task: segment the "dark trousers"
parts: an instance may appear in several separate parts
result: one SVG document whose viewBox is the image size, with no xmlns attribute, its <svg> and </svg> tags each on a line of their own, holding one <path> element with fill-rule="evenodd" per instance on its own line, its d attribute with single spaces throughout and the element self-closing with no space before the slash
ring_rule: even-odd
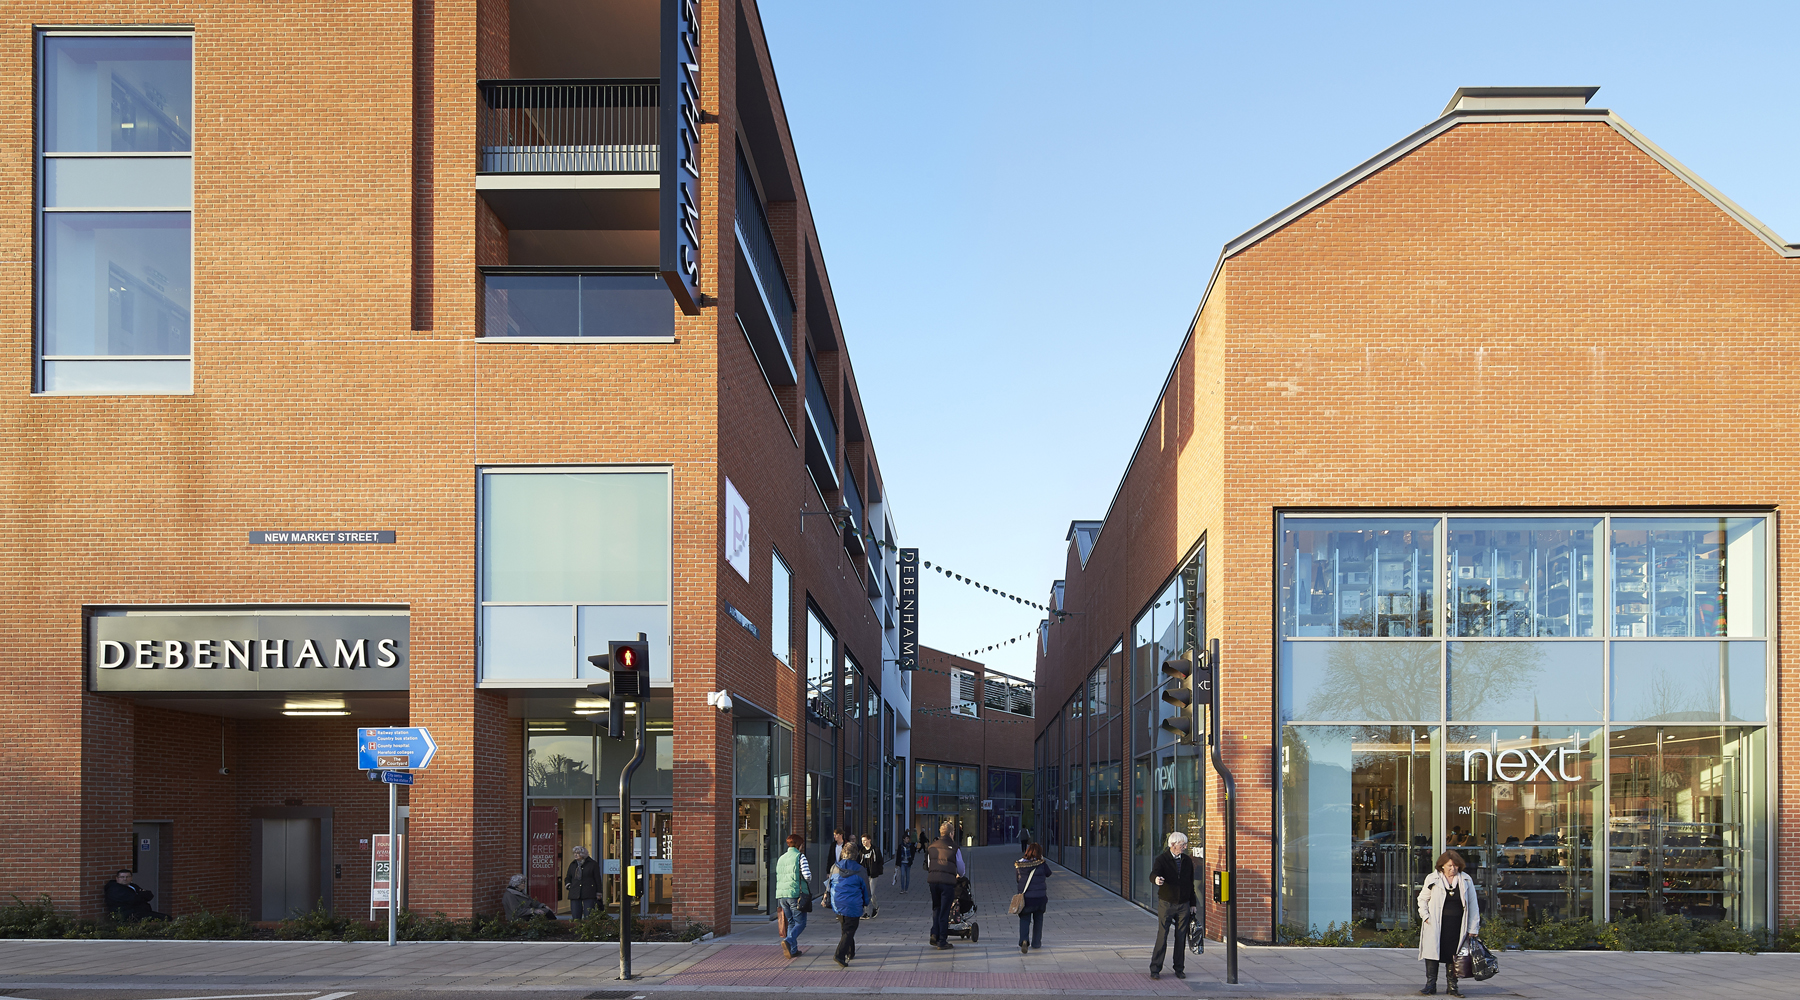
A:
<svg viewBox="0 0 1800 1000">
<path fill-rule="evenodd" d="M 929 884 L 933 915 L 933 919 L 930 932 L 932 939 L 940 943 L 945 943 L 948 932 L 949 913 L 955 899 L 955 886 L 951 883 L 939 883 L 933 882 Z"/>
<path fill-rule="evenodd" d="M 855 958 L 855 935 L 860 923 L 860 917 L 839 915 L 838 919 L 841 925 L 840 939 L 834 956 L 839 960 L 849 960 Z"/>
<path fill-rule="evenodd" d="M 1161 972 L 1170 929 L 1174 929 L 1173 969 L 1178 972 L 1184 971 L 1187 926 L 1191 917 L 1192 903 L 1158 900 L 1158 931 L 1150 965 L 1151 972 Z"/>
<path fill-rule="evenodd" d="M 1029 943 L 1032 948 L 1040 948 L 1041 944 L 1044 910 L 1039 909 L 1034 911 L 1025 911 L 1018 914 L 1019 922 L 1019 939 L 1021 944 Z"/>
<path fill-rule="evenodd" d="M 583 919 L 586 914 L 596 909 L 596 899 L 578 899 L 570 898 L 570 917 L 575 920 Z"/>
</svg>

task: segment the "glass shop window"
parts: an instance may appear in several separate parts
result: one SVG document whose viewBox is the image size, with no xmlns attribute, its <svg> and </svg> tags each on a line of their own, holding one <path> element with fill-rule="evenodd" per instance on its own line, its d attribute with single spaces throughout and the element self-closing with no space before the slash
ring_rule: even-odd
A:
<svg viewBox="0 0 1800 1000">
<path fill-rule="evenodd" d="M 1434 600 L 1437 519 L 1284 519 L 1280 553 L 1283 635 L 1287 637 L 1410 637 L 1435 635 Z"/>
<path fill-rule="evenodd" d="M 1613 518 L 1612 527 L 1613 631 L 1615 637 L 1758 637 L 1766 635 L 1765 518 Z"/>
<path fill-rule="evenodd" d="M 641 631 L 649 637 L 652 680 L 668 681 L 671 532 L 669 473 L 665 471 L 589 471 L 490 469 L 481 474 L 480 664 L 483 681 L 605 678 L 585 657 L 607 651 L 609 641 L 635 638 Z"/>
<path fill-rule="evenodd" d="M 1594 593 L 1600 562 L 1601 521 L 1598 517 L 1569 519 L 1450 519 L 1448 527 L 1448 634 L 1458 637 L 1583 637 L 1595 635 Z"/>
</svg>

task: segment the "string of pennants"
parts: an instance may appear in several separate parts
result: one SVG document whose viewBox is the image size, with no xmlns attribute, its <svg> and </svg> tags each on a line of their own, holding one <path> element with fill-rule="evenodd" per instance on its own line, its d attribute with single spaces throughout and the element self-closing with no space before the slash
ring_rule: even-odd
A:
<svg viewBox="0 0 1800 1000">
<path fill-rule="evenodd" d="M 931 570 L 957 582 L 962 582 L 983 591 L 1039 611 L 1055 614 L 1059 613 L 1045 606 L 979 582 L 970 577 L 966 577 L 927 560 L 921 560 L 923 568 Z M 891 543 L 876 537 L 866 529 L 861 535 L 867 543 L 898 553 L 899 548 Z"/>
</svg>

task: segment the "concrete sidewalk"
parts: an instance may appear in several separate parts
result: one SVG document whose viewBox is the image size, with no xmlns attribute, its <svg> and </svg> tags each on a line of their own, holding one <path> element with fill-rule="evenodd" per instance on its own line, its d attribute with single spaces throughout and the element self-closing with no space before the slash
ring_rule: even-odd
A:
<svg viewBox="0 0 1800 1000">
<path fill-rule="evenodd" d="M 1019 953 L 1016 918 L 1004 912 L 1013 890 L 1011 848 L 967 850 L 973 868 L 979 941 L 952 938 L 950 952 L 927 949 L 929 896 L 916 866 L 912 891 L 902 896 L 886 874 L 879 880 L 879 916 L 863 922 L 850 970 L 839 969 L 832 960 L 839 925 L 827 910 L 812 913 L 799 958 L 787 959 L 778 947 L 773 924 L 737 919 L 731 936 L 700 943 L 634 943 L 631 994 L 725 992 L 754 994 L 843 992 L 1261 997 L 1403 997 L 1422 983 L 1422 967 L 1410 949 L 1240 948 L 1238 986 L 1225 986 L 1222 947 L 1209 941 L 1204 957 L 1187 956 L 1187 981 L 1146 975 L 1155 926 L 1153 915 L 1061 868 L 1051 877 L 1042 951 Z M 130 990 L 121 1000 L 161 991 L 253 991 L 270 988 L 326 992 L 541 991 L 573 997 L 619 988 L 616 944 L 507 942 L 412 942 L 393 948 L 373 943 L 119 941 L 0 941 L 0 996 L 91 989 Z M 1465 985 L 1467 996 L 1618 1000 L 1726 995 L 1735 1000 L 1800 999 L 1800 954 L 1741 955 L 1584 952 L 1510 952 L 1500 954 L 1501 974 L 1492 981 Z"/>
</svg>

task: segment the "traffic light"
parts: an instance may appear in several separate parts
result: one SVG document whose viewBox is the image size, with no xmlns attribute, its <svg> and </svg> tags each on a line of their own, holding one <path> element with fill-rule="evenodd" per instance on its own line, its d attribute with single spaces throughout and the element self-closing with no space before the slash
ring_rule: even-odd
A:
<svg viewBox="0 0 1800 1000">
<path fill-rule="evenodd" d="M 1195 739 L 1195 712 L 1193 683 L 1194 667 L 1192 650 L 1187 650 L 1178 656 L 1162 661 L 1161 670 L 1164 679 L 1159 700 L 1175 709 L 1174 713 L 1159 723 L 1159 728 L 1174 735 L 1178 743 L 1193 743 Z"/>
<path fill-rule="evenodd" d="M 613 641 L 609 643 L 609 651 L 611 670 L 610 694 L 613 701 L 622 699 L 635 701 L 645 695 L 647 686 L 645 679 L 649 665 L 648 643 L 640 632 L 640 639 L 632 641 Z"/>
</svg>

